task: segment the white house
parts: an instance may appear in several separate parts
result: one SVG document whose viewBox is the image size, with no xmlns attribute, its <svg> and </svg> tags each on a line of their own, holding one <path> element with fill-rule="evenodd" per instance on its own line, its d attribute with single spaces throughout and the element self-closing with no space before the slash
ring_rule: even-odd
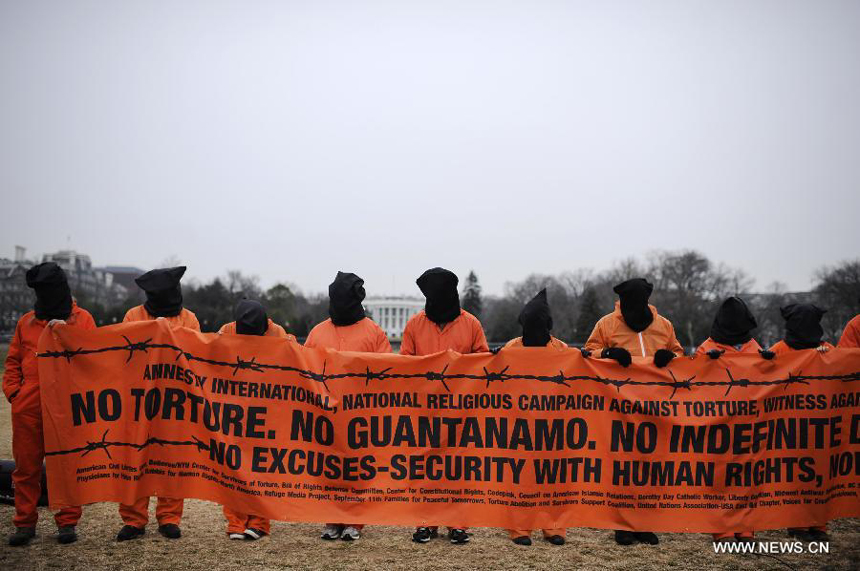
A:
<svg viewBox="0 0 860 571">
<path fill-rule="evenodd" d="M 377 298 L 365 298 L 363 304 L 369 316 L 385 331 L 389 338 L 400 339 L 408 319 L 413 315 L 424 309 L 424 299 L 405 297 L 379 297 Z"/>
</svg>

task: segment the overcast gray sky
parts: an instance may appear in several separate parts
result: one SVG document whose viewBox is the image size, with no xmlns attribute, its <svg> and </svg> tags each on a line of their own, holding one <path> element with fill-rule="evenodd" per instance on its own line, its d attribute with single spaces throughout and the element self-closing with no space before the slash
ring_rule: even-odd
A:
<svg viewBox="0 0 860 571">
<path fill-rule="evenodd" d="M 0 256 L 11 257 L 16 243 L 35 255 L 68 247 L 90 254 L 95 263 L 152 267 L 173 254 L 188 265 L 190 276 L 206 280 L 234 268 L 262 277 L 263 286 L 287 279 L 307 292 L 322 291 L 340 268 L 364 276 L 368 293 L 418 293 L 413 280 L 428 266 L 443 265 L 462 275 L 474 268 L 488 293 L 532 272 L 553 273 L 580 267 L 607 268 L 616 260 L 658 249 L 693 248 L 755 276 L 759 290 L 775 279 L 805 290 L 815 268 L 860 255 L 860 1 L 494 1 L 120 2 L 0 1 L 0 190 L 2 197 Z"/>
</svg>

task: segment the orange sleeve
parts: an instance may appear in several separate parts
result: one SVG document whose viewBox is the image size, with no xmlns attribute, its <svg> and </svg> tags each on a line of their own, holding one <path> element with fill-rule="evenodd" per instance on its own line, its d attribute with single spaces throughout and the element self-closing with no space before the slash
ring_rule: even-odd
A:
<svg viewBox="0 0 860 571">
<path fill-rule="evenodd" d="M 76 321 L 75 326 L 87 330 L 93 330 L 97 328 L 94 319 L 90 313 L 85 310 L 81 310 Z"/>
<path fill-rule="evenodd" d="M 315 326 L 309 333 L 304 343 L 304 347 L 313 348 L 317 347 L 316 335 L 317 327 Z"/>
<path fill-rule="evenodd" d="M 586 342 L 584 346 L 585 349 L 594 353 L 602 351 L 607 345 L 605 339 L 604 328 L 604 321 L 602 318 L 596 323 L 592 332 Z"/>
<path fill-rule="evenodd" d="M 199 322 L 195 314 L 191 311 L 187 311 L 186 318 L 182 321 L 184 321 L 183 326 L 197 331 L 201 331 Z"/>
<path fill-rule="evenodd" d="M 122 323 L 124 323 L 132 321 L 132 313 L 134 310 L 134 308 L 130 308 L 126 313 L 122 321 Z"/>
<path fill-rule="evenodd" d="M 400 354 L 405 355 L 416 355 L 416 350 L 414 341 L 414 337 L 412 321 L 410 320 L 405 327 L 401 343 Z"/>
<path fill-rule="evenodd" d="M 377 334 L 377 344 L 375 352 L 380 353 L 391 353 L 392 351 L 390 343 L 387 336 L 384 331 L 377 327 L 376 336 Z"/>
<path fill-rule="evenodd" d="M 772 346 L 768 349 L 773 352 L 778 356 L 793 351 L 784 341 L 779 341 Z"/>
<path fill-rule="evenodd" d="M 673 325 L 666 319 L 666 323 L 668 327 L 669 339 L 665 348 L 673 352 L 677 356 L 679 357 L 685 354 L 684 350 L 677 339 Z"/>
<path fill-rule="evenodd" d="M 19 320 L 13 337 L 9 346 L 7 355 L 5 361 L 5 367 L 3 375 L 2 387 L 6 400 L 11 401 L 20 389 L 23 380 L 22 361 L 21 324 Z"/>
<path fill-rule="evenodd" d="M 836 347 L 843 348 L 860 348 L 860 316 L 856 316 L 847 324 L 839 341 Z"/>
<path fill-rule="evenodd" d="M 479 321 L 475 317 L 473 324 L 474 333 L 473 331 L 472 353 L 489 352 L 489 349 L 485 334 Z"/>
<path fill-rule="evenodd" d="M 701 344 L 695 349 L 694 355 L 701 355 L 705 353 L 711 349 L 710 344 L 711 341 L 709 337 Z"/>
</svg>

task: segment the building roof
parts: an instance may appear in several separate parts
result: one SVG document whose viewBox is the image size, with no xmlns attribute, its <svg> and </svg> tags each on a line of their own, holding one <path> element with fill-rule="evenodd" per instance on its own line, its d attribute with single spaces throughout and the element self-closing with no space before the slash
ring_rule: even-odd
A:
<svg viewBox="0 0 860 571">
<path fill-rule="evenodd" d="M 29 262 L 25 262 L 13 261 L 8 259 L 0 258 L 0 278 L 8 278 L 14 276 L 19 269 L 23 274 L 33 264 Z"/>
<path fill-rule="evenodd" d="M 145 271 L 139 268 L 131 266 L 103 266 L 105 267 L 95 268 L 96 269 L 110 273 L 129 274 L 143 274 Z"/>
</svg>

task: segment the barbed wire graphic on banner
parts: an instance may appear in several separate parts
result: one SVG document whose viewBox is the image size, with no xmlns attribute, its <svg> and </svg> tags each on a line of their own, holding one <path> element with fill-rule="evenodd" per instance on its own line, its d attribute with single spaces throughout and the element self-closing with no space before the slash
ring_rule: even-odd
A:
<svg viewBox="0 0 860 571">
<path fill-rule="evenodd" d="M 561 369 L 557 375 L 540 375 L 512 372 L 509 365 L 498 371 L 491 371 L 483 366 L 483 374 L 459 373 L 448 373 L 448 363 L 439 371 L 429 371 L 417 373 L 404 373 L 392 372 L 391 366 L 375 372 L 366 366 L 364 371 L 352 371 L 330 374 L 326 373 L 326 362 L 319 372 L 281 364 L 258 362 L 254 356 L 247 360 L 238 355 L 234 361 L 220 361 L 194 355 L 178 346 L 166 343 L 153 343 L 151 338 L 141 341 L 133 341 L 123 335 L 126 344 L 92 349 L 83 348 L 44 352 L 37 355 L 41 358 L 65 359 L 69 362 L 77 356 L 95 355 L 113 352 L 128 352 L 126 363 L 130 362 L 136 352 L 147 354 L 150 349 L 163 349 L 175 352 L 177 361 L 181 358 L 191 361 L 231 369 L 234 375 L 240 371 L 248 371 L 260 373 L 267 371 L 293 372 L 304 378 L 320 383 L 328 389 L 328 382 L 339 380 L 364 380 L 366 386 L 372 381 L 419 379 L 440 383 L 446 391 L 451 392 L 448 382 L 460 380 L 483 381 L 488 388 L 494 382 L 519 381 L 535 381 L 555 384 L 572 388 L 571 382 L 592 382 L 615 387 L 619 393 L 624 386 L 651 386 L 671 388 L 670 400 L 674 398 L 680 388 L 690 392 L 695 387 L 726 387 L 726 397 L 733 389 L 763 386 L 789 386 L 795 384 L 809 385 L 811 381 L 834 381 L 844 383 L 860 381 L 860 371 L 837 375 L 807 375 L 790 373 L 784 378 L 768 380 L 754 380 L 747 378 L 735 378 L 729 368 L 725 368 L 726 380 L 696 380 L 696 375 L 679 380 L 671 370 L 666 369 L 672 380 L 658 381 L 642 381 L 631 378 L 610 378 L 597 375 L 567 375 Z M 189 441 L 171 441 L 150 437 L 141 443 L 113 442 L 107 440 L 107 430 L 99 441 L 89 442 L 84 446 L 67 450 L 45 452 L 49 456 L 79 453 L 84 456 L 96 450 L 104 450 L 110 459 L 109 447 L 129 447 L 141 450 L 150 446 L 190 446 L 200 450 L 209 451 L 209 445 L 194 437 Z"/>
<path fill-rule="evenodd" d="M 736 387 L 745 387 L 803 384 L 808 385 L 810 381 L 828 381 L 851 382 L 860 381 L 860 371 L 839 375 L 806 375 L 789 373 L 786 378 L 769 380 L 754 380 L 747 378 L 735 379 L 730 370 L 725 368 L 727 380 L 695 381 L 696 375 L 679 381 L 672 371 L 667 369 L 672 381 L 641 381 L 630 378 L 616 379 L 593 375 L 566 375 L 562 370 L 556 375 L 539 375 L 509 372 L 510 365 L 496 372 L 483 368 L 483 374 L 459 373 L 447 373 L 448 364 L 440 371 L 430 371 L 418 373 L 393 373 L 390 366 L 376 372 L 365 366 L 365 371 L 355 371 L 327 374 L 325 361 L 321 373 L 287 365 L 258 362 L 255 357 L 245 360 L 238 356 L 235 361 L 219 361 L 194 355 L 173 344 L 153 343 L 151 338 L 136 343 L 123 336 L 127 344 L 93 349 L 78 348 L 74 350 L 50 351 L 38 354 L 40 358 L 63 358 L 70 362 L 75 356 L 128 351 L 126 363 L 130 362 L 135 352 L 147 353 L 151 349 L 164 349 L 176 352 L 176 361 L 183 357 L 187 360 L 232 369 L 234 375 L 240 371 L 264 372 L 268 370 L 297 373 L 300 377 L 318 382 L 326 386 L 328 381 L 347 379 L 364 380 L 366 385 L 373 381 L 412 379 L 422 379 L 441 383 L 446 390 L 451 392 L 447 381 L 458 380 L 484 381 L 488 387 L 495 382 L 527 380 L 558 384 L 570 388 L 570 382 L 588 381 L 614 386 L 620 391 L 624 386 L 654 386 L 672 388 L 670 399 L 674 397 L 678 389 L 692 390 L 694 386 L 726 386 L 726 395 Z"/>
</svg>

